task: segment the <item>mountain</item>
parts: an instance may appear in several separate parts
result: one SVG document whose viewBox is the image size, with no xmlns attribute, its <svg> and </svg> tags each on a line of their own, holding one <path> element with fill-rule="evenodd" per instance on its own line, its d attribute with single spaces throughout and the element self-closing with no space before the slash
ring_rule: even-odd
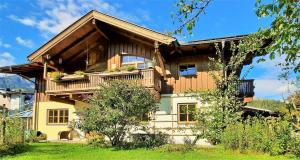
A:
<svg viewBox="0 0 300 160">
<path fill-rule="evenodd" d="M 4 88 L 17 89 L 24 89 L 29 91 L 33 91 L 34 89 L 34 84 L 31 82 L 27 81 L 27 80 L 22 78 L 22 77 L 16 75 L 4 76 L 1 75 L 0 78 L 0 88 Z"/>
</svg>

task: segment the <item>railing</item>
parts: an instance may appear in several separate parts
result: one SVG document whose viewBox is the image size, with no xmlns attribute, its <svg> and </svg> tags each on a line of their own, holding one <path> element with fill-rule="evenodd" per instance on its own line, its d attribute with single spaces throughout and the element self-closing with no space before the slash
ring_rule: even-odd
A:
<svg viewBox="0 0 300 160">
<path fill-rule="evenodd" d="M 72 81 L 54 81 L 49 78 L 47 79 L 46 88 L 46 93 L 49 94 L 60 94 L 75 93 L 73 92 L 80 93 L 89 93 L 98 88 L 99 84 L 107 82 L 114 79 L 119 79 L 124 80 L 135 81 L 139 83 L 143 86 L 147 88 L 152 88 L 156 90 L 156 91 L 160 91 L 161 87 L 161 77 L 159 73 L 154 69 L 144 69 L 146 70 L 141 70 L 137 72 L 115 73 L 105 73 L 107 74 L 95 73 L 87 74 L 86 78 L 78 80 Z"/>
<path fill-rule="evenodd" d="M 253 85 L 254 80 L 252 79 L 248 80 L 241 80 L 240 86 L 239 87 L 239 91 L 241 95 L 242 96 L 246 97 L 250 97 L 254 96 L 254 83 Z"/>
</svg>

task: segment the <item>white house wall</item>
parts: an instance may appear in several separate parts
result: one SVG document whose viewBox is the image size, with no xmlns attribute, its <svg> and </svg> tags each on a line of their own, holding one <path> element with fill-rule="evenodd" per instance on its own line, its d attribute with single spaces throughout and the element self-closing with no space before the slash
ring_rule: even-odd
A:
<svg viewBox="0 0 300 160">
<path fill-rule="evenodd" d="M 195 103 L 197 108 L 200 108 L 202 105 L 200 99 L 194 97 L 188 96 L 181 94 L 162 94 L 161 96 L 161 100 L 159 106 L 159 111 L 157 111 L 151 124 L 155 130 L 156 131 L 160 131 L 169 135 L 171 140 L 175 143 L 184 143 L 185 139 L 189 139 L 193 140 L 195 137 L 192 131 L 192 124 L 178 123 L 178 104 L 187 103 Z M 208 143 L 204 140 L 199 140 L 198 143 L 200 145 L 207 145 Z"/>
</svg>

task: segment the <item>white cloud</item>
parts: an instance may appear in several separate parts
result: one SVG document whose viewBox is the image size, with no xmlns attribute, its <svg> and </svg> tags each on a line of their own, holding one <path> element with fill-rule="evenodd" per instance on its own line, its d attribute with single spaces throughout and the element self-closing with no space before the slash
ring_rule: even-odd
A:
<svg viewBox="0 0 300 160">
<path fill-rule="evenodd" d="M 19 44 L 28 48 L 32 48 L 34 45 L 32 41 L 28 39 L 24 39 L 20 37 L 16 37 L 16 42 Z"/>
<path fill-rule="evenodd" d="M 47 34 L 43 36 L 49 37 L 49 35 L 53 35 L 58 33 L 64 29 L 85 14 L 91 10 L 97 10 L 104 13 L 137 23 L 141 23 L 143 21 L 149 21 L 150 17 L 148 12 L 144 10 L 138 10 L 134 11 L 138 16 L 125 12 L 121 11 L 120 6 L 122 5 L 116 4 L 111 4 L 103 0 L 37 0 L 38 7 L 41 8 L 41 12 L 44 13 L 42 17 L 26 17 L 20 18 L 14 15 L 9 16 L 11 19 L 28 26 L 34 27 L 40 30 L 42 34 Z"/>
<path fill-rule="evenodd" d="M 15 64 L 15 57 L 10 54 L 9 52 L 0 52 L 0 66 L 6 66 Z"/>
<path fill-rule="evenodd" d="M 10 15 L 9 18 L 22 24 L 29 26 L 35 26 L 36 25 L 36 21 L 32 18 L 27 17 L 21 18 L 18 17 L 14 15 Z"/>
<path fill-rule="evenodd" d="M 9 48 L 11 47 L 11 45 L 6 43 L 4 43 L 0 38 L 0 47 Z"/>
<path fill-rule="evenodd" d="M 294 92 L 296 90 L 300 90 L 295 85 L 291 84 L 291 80 L 295 80 L 295 75 L 293 74 L 289 77 L 289 81 L 283 80 L 279 80 L 279 75 L 283 72 L 278 64 L 286 61 L 284 56 L 278 57 L 277 55 L 276 58 L 272 60 L 269 59 L 268 55 L 264 57 L 267 61 L 258 63 L 255 61 L 259 58 L 254 59 L 253 62 L 254 67 L 250 74 L 249 78 L 254 79 L 255 91 L 255 97 L 259 98 L 270 99 L 275 99 L 282 100 L 282 98 L 286 97 L 290 94 Z"/>
<path fill-rule="evenodd" d="M 275 99 L 280 99 L 285 98 L 290 94 L 297 90 L 297 87 L 293 84 L 289 83 L 291 82 L 281 80 L 273 79 L 257 79 L 254 81 L 255 85 L 255 96 L 260 98 Z"/>
</svg>

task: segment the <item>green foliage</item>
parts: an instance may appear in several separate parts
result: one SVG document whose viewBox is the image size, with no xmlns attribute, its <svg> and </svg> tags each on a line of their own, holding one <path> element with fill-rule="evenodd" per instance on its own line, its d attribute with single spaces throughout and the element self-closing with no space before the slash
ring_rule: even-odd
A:
<svg viewBox="0 0 300 160">
<path fill-rule="evenodd" d="M 98 134 L 95 132 L 89 132 L 89 135 L 87 137 L 87 142 L 88 144 L 93 146 L 94 147 L 107 147 L 108 145 L 106 141 L 105 142 L 105 138 L 102 134 Z"/>
<path fill-rule="evenodd" d="M 160 151 L 165 152 L 178 152 L 185 153 L 189 151 L 193 151 L 193 147 L 188 146 L 184 144 L 167 144 L 165 145 L 164 145 L 160 147 L 159 148 Z"/>
<path fill-rule="evenodd" d="M 294 135 L 293 139 L 288 143 L 288 151 L 297 156 L 298 157 L 300 157 L 300 146 L 299 148 L 300 144 L 300 135 Z"/>
<path fill-rule="evenodd" d="M 276 112 L 277 112 L 286 107 L 286 104 L 283 102 L 282 102 L 275 100 L 261 99 L 257 99 L 259 100 L 254 100 L 251 102 L 247 103 L 247 105 L 252 106 L 257 108 L 266 109 Z"/>
<path fill-rule="evenodd" d="M 50 78 L 53 80 L 60 80 L 64 75 L 64 74 L 60 72 L 54 71 L 55 72 L 50 72 Z"/>
<path fill-rule="evenodd" d="M 36 142 L 38 142 L 42 140 L 46 140 L 47 139 L 47 135 L 43 133 L 33 130 L 29 130 L 25 131 L 25 141 L 29 143 Z"/>
<path fill-rule="evenodd" d="M 37 131 L 33 130 L 27 130 L 25 133 L 25 141 L 28 142 L 38 142 Z"/>
<path fill-rule="evenodd" d="M 79 71 L 75 71 L 74 74 L 77 75 L 84 75 L 86 73 L 84 71 L 78 70 Z"/>
<path fill-rule="evenodd" d="M 151 134 L 150 133 L 144 134 L 134 134 L 132 135 L 132 139 L 133 147 L 136 148 L 151 148 L 158 147 L 164 145 L 168 143 L 168 135 L 161 133 L 163 132 L 160 132 Z"/>
<path fill-rule="evenodd" d="M 250 36 L 245 39 L 237 44 L 233 42 L 230 43 L 230 52 L 232 54 L 227 61 L 224 57 L 224 52 L 226 51 L 220 49 L 219 44 L 216 43 L 217 57 L 210 57 L 209 66 L 210 75 L 211 75 L 216 85 L 216 88 L 205 92 L 191 92 L 189 93 L 196 97 L 200 97 L 202 101 L 209 104 L 209 108 L 204 111 L 199 111 L 196 115 L 197 122 L 194 131 L 198 134 L 197 138 L 205 138 L 214 145 L 220 143 L 221 135 L 226 126 L 233 123 L 237 121 L 240 116 L 238 112 L 244 104 L 240 98 L 239 87 L 240 82 L 239 79 L 239 71 L 244 64 L 248 55 L 259 46 L 256 44 L 251 44 L 252 39 L 256 37 Z"/>
<path fill-rule="evenodd" d="M 284 119 L 280 118 L 270 118 L 268 119 L 258 118 L 250 118 L 243 122 L 237 122 L 233 124 L 228 125 L 222 134 L 221 142 L 227 150 L 228 149 L 241 150 L 239 151 L 244 152 L 250 150 L 258 152 L 264 152 L 269 153 L 272 155 L 278 155 L 283 154 L 289 152 L 296 153 L 300 150 L 296 146 L 300 140 L 297 138 L 293 138 L 292 133 L 292 127 L 290 122 Z"/>
<path fill-rule="evenodd" d="M 261 49 L 263 50 L 255 52 L 264 55 L 268 53 L 271 60 L 284 55 L 285 62 L 279 64 L 281 67 L 283 72 L 280 76 L 284 78 L 288 77 L 290 70 L 294 70 L 296 73 L 300 72 L 300 63 L 299 59 L 300 45 L 299 38 L 300 40 L 300 3 L 296 0 L 283 0 L 265 1 L 257 0 L 255 5 L 257 9 L 256 13 L 258 17 L 268 17 L 273 19 L 270 28 L 266 29 L 261 29 L 255 34 L 258 39 L 251 39 L 252 44 L 258 44 L 263 42 L 269 45 L 261 45 Z M 184 29 L 190 34 L 192 34 L 192 30 L 196 27 L 196 24 L 202 14 L 205 14 L 205 10 L 208 6 L 212 0 L 178 0 L 176 4 L 177 9 L 176 14 L 171 15 L 174 19 L 174 23 L 178 23 L 179 27 L 173 32 L 176 34 L 181 34 Z M 259 61 L 265 61 L 262 57 Z M 271 39 L 272 43 L 268 44 Z M 249 46 L 244 46 L 247 48 Z M 262 41 L 257 40 L 261 39 Z"/>
<path fill-rule="evenodd" d="M 173 17 L 174 21 L 174 23 L 177 22 L 179 23 L 179 27 L 172 33 L 170 34 L 181 34 L 185 28 L 187 30 L 189 34 L 192 34 L 192 31 L 195 26 L 197 21 L 198 21 L 199 17 L 202 13 L 205 13 L 205 10 L 209 4 L 212 0 L 179 0 L 175 5 L 177 8 L 177 12 L 178 13 L 170 15 Z"/>
<path fill-rule="evenodd" d="M 104 83 L 100 84 L 99 89 L 95 91 L 94 95 L 90 100 L 90 107 L 85 111 L 83 113 L 81 128 L 86 131 L 96 131 L 108 137 L 110 141 L 112 146 L 121 146 L 125 139 L 126 133 L 130 133 L 128 131 L 141 122 L 140 117 L 144 114 L 156 111 L 157 107 L 154 99 L 149 90 L 134 82 L 125 81 L 119 80 L 115 80 L 108 83 Z"/>
<path fill-rule="evenodd" d="M 6 117 L 6 115 L 1 113 L 0 116 L 0 155 L 3 154 L 14 154 L 22 151 L 23 148 L 25 144 L 24 143 L 24 128 L 23 126 L 24 124 L 22 119 L 17 117 Z"/>
<path fill-rule="evenodd" d="M 264 17 L 272 17 L 273 19 L 272 23 L 270 28 L 266 30 L 262 30 L 258 33 L 262 36 L 268 37 L 272 39 L 272 44 L 266 48 L 267 52 L 270 53 L 270 59 L 274 59 L 276 54 L 277 56 L 285 55 L 285 62 L 281 64 L 283 69 L 284 70 L 288 69 L 292 69 L 296 72 L 300 72 L 300 63 L 299 59 L 300 43 L 300 29 L 299 31 L 300 25 L 300 3 L 297 1 L 283 0 L 279 0 L 267 2 L 262 2 L 261 0 L 257 0 L 256 6 L 257 8 L 256 15 L 261 18 Z"/>
<path fill-rule="evenodd" d="M 124 66 L 119 70 L 124 71 L 133 71 L 138 69 L 136 67 L 132 65 L 127 65 L 129 66 Z"/>
</svg>

